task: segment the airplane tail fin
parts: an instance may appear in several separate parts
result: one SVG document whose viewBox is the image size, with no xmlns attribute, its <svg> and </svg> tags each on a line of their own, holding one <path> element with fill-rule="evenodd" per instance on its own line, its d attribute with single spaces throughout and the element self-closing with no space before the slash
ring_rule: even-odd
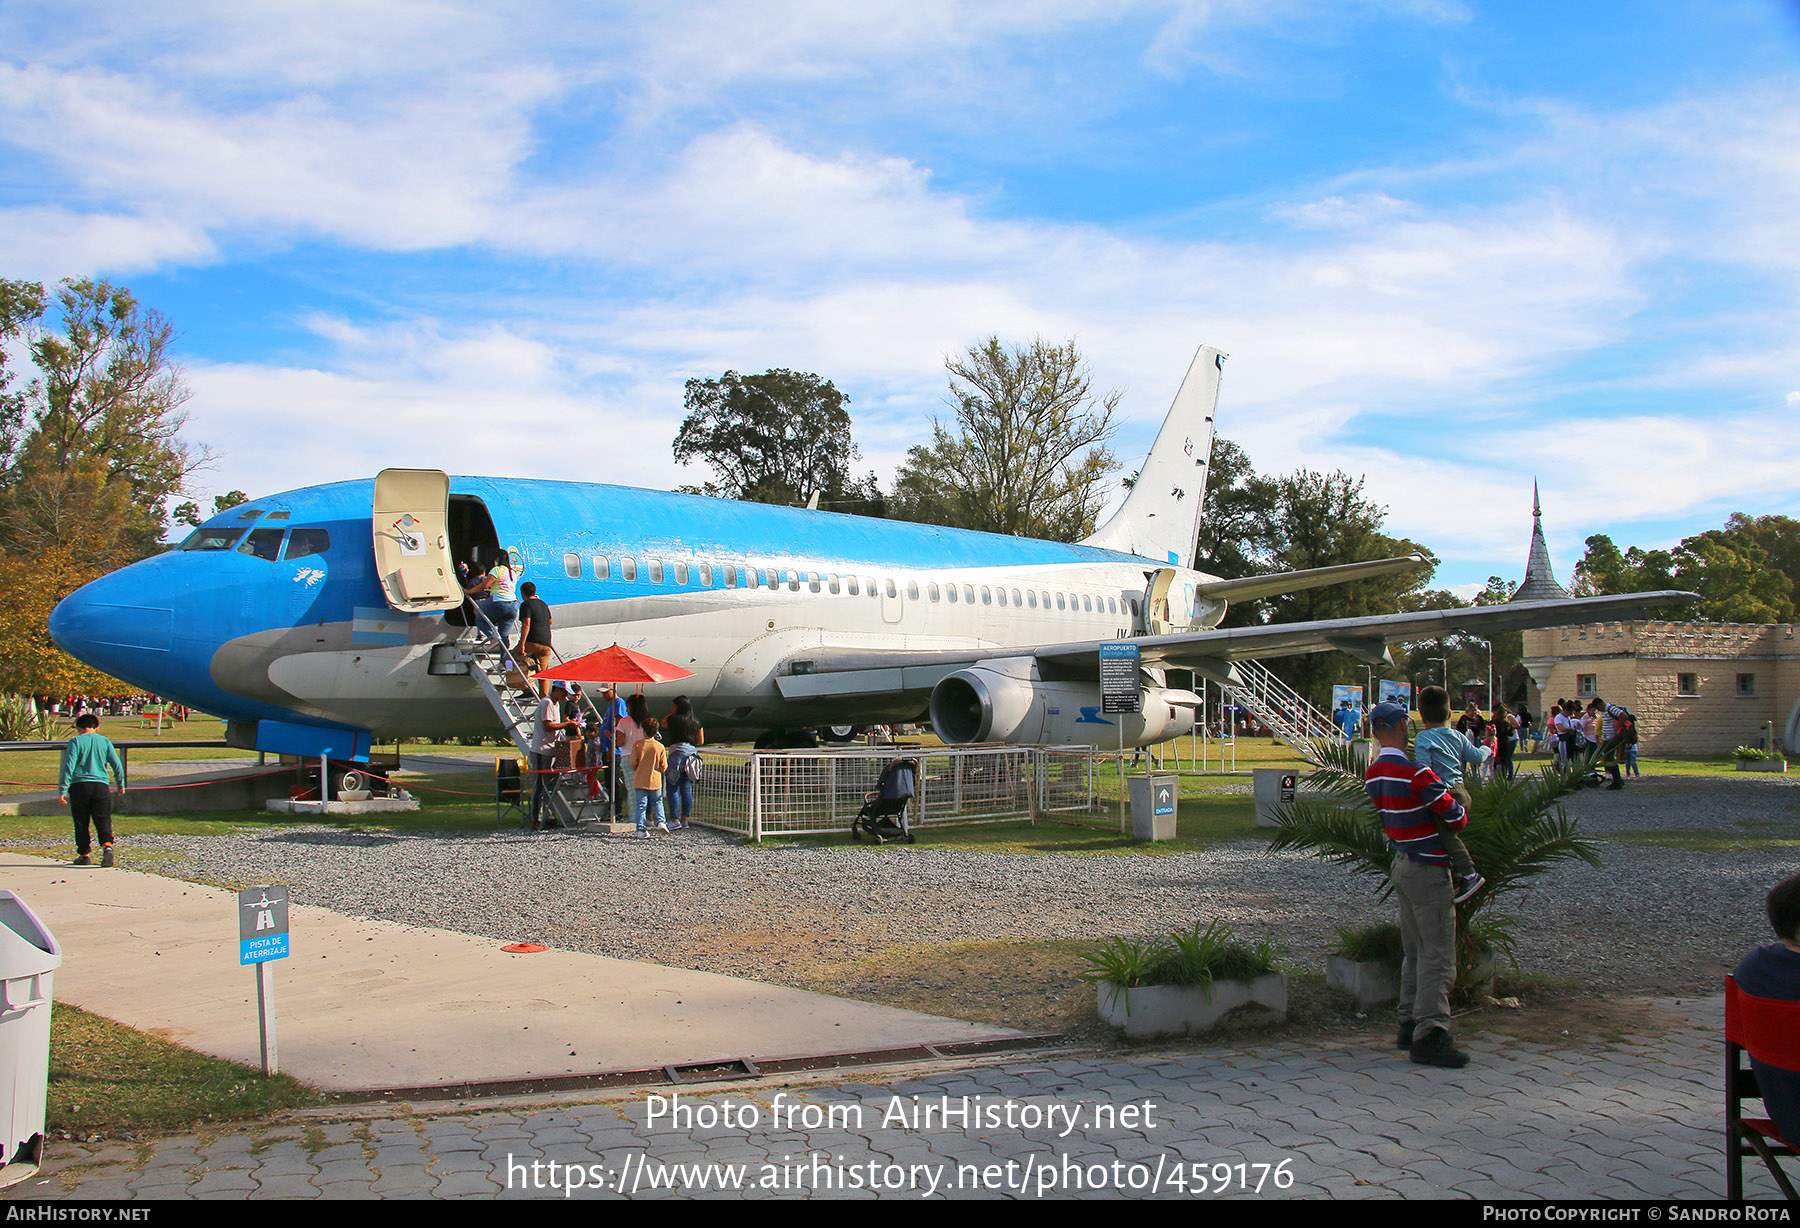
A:
<svg viewBox="0 0 1800 1228">
<path fill-rule="evenodd" d="M 1215 413 L 1224 355 L 1212 346 L 1200 346 L 1131 491 L 1116 513 L 1082 544 L 1140 555 L 1167 565 L 1192 566 L 1210 460 Z"/>
</svg>

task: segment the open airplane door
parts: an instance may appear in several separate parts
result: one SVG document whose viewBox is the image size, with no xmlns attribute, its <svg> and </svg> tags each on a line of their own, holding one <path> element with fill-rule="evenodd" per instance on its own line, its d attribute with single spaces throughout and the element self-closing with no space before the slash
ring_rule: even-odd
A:
<svg viewBox="0 0 1800 1228">
<path fill-rule="evenodd" d="M 373 505 L 373 538 L 377 572 L 389 605 L 396 610 L 411 613 L 456 609 L 464 600 L 461 586 L 457 582 L 448 544 L 449 479 L 446 473 L 434 470 L 386 469 L 375 478 Z"/>
</svg>

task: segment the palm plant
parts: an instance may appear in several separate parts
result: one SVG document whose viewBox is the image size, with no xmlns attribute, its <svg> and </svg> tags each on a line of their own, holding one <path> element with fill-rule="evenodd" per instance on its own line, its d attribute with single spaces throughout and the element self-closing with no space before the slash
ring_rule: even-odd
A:
<svg viewBox="0 0 1800 1228">
<path fill-rule="evenodd" d="M 1515 920 L 1492 906 L 1559 862 L 1577 860 L 1599 865 L 1597 844 L 1578 833 L 1576 821 L 1561 808 L 1560 799 L 1579 789 L 1592 764 L 1585 760 L 1560 769 L 1550 766 L 1506 780 L 1464 780 L 1472 797 L 1468 825 L 1461 835 L 1478 870 L 1488 880 L 1474 896 L 1457 906 L 1459 980 L 1464 980 L 1484 950 L 1500 950 L 1512 958 L 1517 944 L 1510 930 Z M 1347 743 L 1314 747 L 1314 761 L 1320 766 L 1307 782 L 1312 795 L 1278 806 L 1274 814 L 1277 830 L 1270 838 L 1270 851 L 1299 850 L 1380 881 L 1379 898 L 1385 899 L 1394 891 L 1390 875 L 1394 851 L 1385 836 L 1379 814 L 1363 788 L 1363 770 Z"/>
<path fill-rule="evenodd" d="M 0 695 L 0 741 L 49 741 L 58 730 L 48 716 L 39 712 L 31 696 L 24 695 Z"/>
</svg>

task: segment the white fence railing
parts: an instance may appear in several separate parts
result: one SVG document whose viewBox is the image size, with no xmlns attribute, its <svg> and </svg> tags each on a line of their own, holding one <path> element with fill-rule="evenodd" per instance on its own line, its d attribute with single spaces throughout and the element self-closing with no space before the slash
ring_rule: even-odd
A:
<svg viewBox="0 0 1800 1228">
<path fill-rule="evenodd" d="M 1005 746 L 921 748 L 886 746 L 774 751 L 702 749 L 703 777 L 696 785 L 692 821 L 759 840 L 768 837 L 848 830 L 883 770 L 894 759 L 911 756 L 920 762 L 916 794 L 907 816 L 912 827 L 1035 819 L 1039 813 L 1093 810 L 1096 785 L 1092 748 Z"/>
</svg>

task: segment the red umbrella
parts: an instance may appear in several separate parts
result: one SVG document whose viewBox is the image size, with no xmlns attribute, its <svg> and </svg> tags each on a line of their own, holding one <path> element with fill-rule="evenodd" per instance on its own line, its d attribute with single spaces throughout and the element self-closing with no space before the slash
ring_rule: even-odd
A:
<svg viewBox="0 0 1800 1228">
<path fill-rule="evenodd" d="M 615 645 L 598 650 L 533 675 L 537 678 L 583 683 L 615 683 L 638 684 L 673 681 L 693 676 L 694 672 L 680 666 Z"/>
</svg>

